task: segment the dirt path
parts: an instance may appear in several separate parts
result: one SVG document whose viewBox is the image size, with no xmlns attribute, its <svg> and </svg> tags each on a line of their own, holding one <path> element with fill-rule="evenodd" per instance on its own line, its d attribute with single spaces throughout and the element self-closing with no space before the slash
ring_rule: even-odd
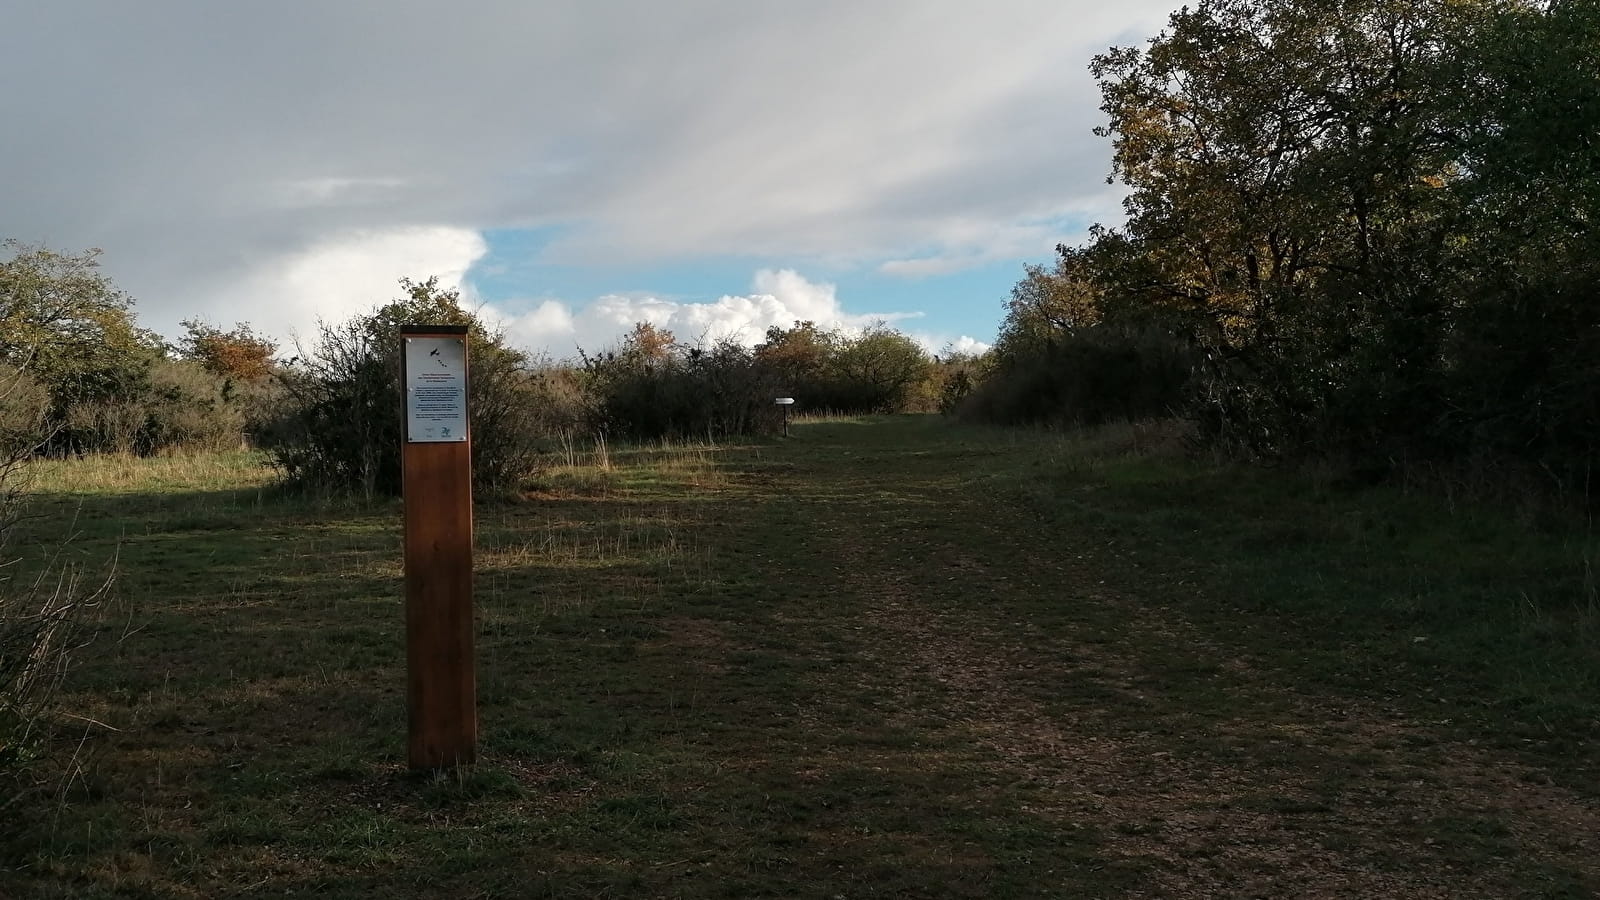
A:
<svg viewBox="0 0 1600 900">
<path fill-rule="evenodd" d="M 1454 738 L 1371 699 L 1325 694 L 1259 665 L 1244 648 L 1207 639 L 1161 598 L 1132 593 L 1133 580 L 1102 557 L 1083 560 L 1071 548 L 1094 544 L 1095 535 L 1024 526 L 1026 513 L 973 487 L 982 458 L 916 459 L 934 446 L 865 447 L 842 429 L 832 443 L 820 433 L 791 497 L 804 531 L 825 544 L 839 594 L 855 598 L 864 666 L 818 677 L 819 691 L 854 689 L 887 695 L 889 721 L 916 732 L 971 741 L 973 764 L 989 765 L 1020 799 L 1020 808 L 1065 835 L 1092 831 L 1105 864 L 1137 873 L 1124 895 L 1158 897 L 1432 897 L 1587 896 L 1600 884 L 1600 807 L 1515 758 Z M 1073 896 L 1074 882 L 1067 876 L 1038 892 Z"/>
</svg>

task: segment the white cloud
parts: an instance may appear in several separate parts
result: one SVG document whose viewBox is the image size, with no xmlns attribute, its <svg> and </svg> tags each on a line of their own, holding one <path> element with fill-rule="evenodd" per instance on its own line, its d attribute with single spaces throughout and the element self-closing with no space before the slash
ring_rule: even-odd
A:
<svg viewBox="0 0 1600 900">
<path fill-rule="evenodd" d="M 911 332 L 906 335 L 913 339 L 930 355 L 941 356 L 951 352 L 976 355 L 986 352 L 993 345 L 965 335 L 952 339 L 947 337 L 918 332 Z"/>
<path fill-rule="evenodd" d="M 977 340 L 969 336 L 964 335 L 947 346 L 956 353 L 979 355 L 993 348 L 990 343 Z"/>
<path fill-rule="evenodd" d="M 613 345 L 639 321 L 672 331 L 680 341 L 694 346 L 729 339 L 751 346 L 762 341 L 770 326 L 791 327 L 796 321 L 811 321 L 822 327 L 855 333 L 876 321 L 898 321 L 918 317 L 914 312 L 848 313 L 841 304 L 834 284 L 810 281 L 794 270 L 759 270 L 752 279 L 752 292 L 745 295 L 725 295 L 713 301 L 685 302 L 651 296 L 606 295 L 579 307 L 555 300 L 545 300 L 527 314 L 513 315 L 489 306 L 484 315 L 504 329 L 511 344 L 557 358 L 573 357 L 578 346 L 591 353 Z"/>
<path fill-rule="evenodd" d="M 892 260 L 880 264 L 879 271 L 885 274 L 910 278 L 920 278 L 948 274 L 974 267 L 988 261 L 985 257 L 973 256 L 947 256 Z"/>
<path fill-rule="evenodd" d="M 225 276 L 184 299 L 192 314 L 225 326 L 237 321 L 249 321 L 258 332 L 286 342 L 295 334 L 305 340 L 318 319 L 335 323 L 399 296 L 399 278 L 422 279 L 436 274 L 445 288 L 464 288 L 467 269 L 488 250 L 481 236 L 470 230 L 446 227 L 416 228 L 342 233 L 313 246 Z M 175 323 L 150 322 L 158 327 Z"/>
<path fill-rule="evenodd" d="M 547 227 L 560 231 L 540 261 L 572 263 L 758 257 L 800 267 L 822 261 L 929 274 L 969 260 L 1048 256 L 1062 217 L 1118 215 L 1104 185 L 1110 148 L 1089 133 L 1101 117 L 1086 64 L 1092 52 L 1153 34 L 1174 0 L 891 0 L 738 5 L 720 0 L 547 0 L 420 0 L 290 4 L 169 0 L 156 4 L 81 0 L 12 5 L 0 34 L 0 81 L 30 88 L 0 93 L 0 170 L 11 174 L 0 210 L 0 234 L 70 250 L 103 246 L 106 269 L 139 300 L 141 317 L 161 330 L 192 314 L 309 325 L 291 316 L 338 307 L 369 271 L 387 281 L 409 252 L 379 236 L 412 232 L 480 234 L 489 229 Z M 295 270 L 330 270 L 340 283 L 288 297 Z M 448 265 L 470 254 L 471 240 L 422 241 Z M 732 303 L 685 327 L 763 314 Z"/>
<path fill-rule="evenodd" d="M 1001 223 L 976 219 L 953 219 L 930 229 L 929 240 L 940 249 L 933 254 L 886 260 L 878 265 L 877 270 L 884 274 L 912 279 L 939 276 L 1002 260 L 1037 259 L 1050 256 L 1057 244 L 1077 242 L 1086 230 L 1083 226 L 1098 221 L 1106 221 L 1120 205 L 1124 190 L 1103 184 L 1099 190 L 1089 191 L 1042 220 Z"/>
<path fill-rule="evenodd" d="M 548 352 L 555 346 L 572 343 L 577 333 L 577 324 L 568 305 L 556 300 L 546 300 L 533 310 L 518 316 L 508 317 L 489 306 L 482 311 L 484 316 L 506 332 L 512 343 L 525 348 Z"/>
</svg>

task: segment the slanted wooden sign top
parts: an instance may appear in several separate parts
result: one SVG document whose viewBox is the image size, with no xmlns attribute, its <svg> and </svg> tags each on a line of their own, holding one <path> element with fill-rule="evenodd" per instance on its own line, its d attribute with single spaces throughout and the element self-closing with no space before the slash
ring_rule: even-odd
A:
<svg viewBox="0 0 1600 900">
<path fill-rule="evenodd" d="M 405 349 L 407 442 L 464 442 L 468 435 L 466 350 L 465 337 L 408 336 L 404 338 Z"/>
</svg>

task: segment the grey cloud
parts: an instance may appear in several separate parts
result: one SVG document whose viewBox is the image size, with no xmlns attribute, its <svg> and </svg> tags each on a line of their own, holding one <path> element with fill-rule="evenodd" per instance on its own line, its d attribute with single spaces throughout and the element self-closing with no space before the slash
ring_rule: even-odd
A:
<svg viewBox="0 0 1600 900">
<path fill-rule="evenodd" d="M 472 230 L 558 224 L 569 229 L 548 251 L 551 259 L 594 262 L 751 254 L 857 260 L 867 265 L 924 252 L 981 255 L 985 226 L 998 235 L 1048 216 L 1112 208 L 1103 184 L 1107 150 L 1087 134 L 1099 116 L 1084 66 L 1091 51 L 1158 26 L 1170 0 L 1112 5 L 1039 0 L 766 3 L 698 2 L 260 2 L 56 0 L 14 5 L 0 34 L 1 122 L 0 234 L 69 249 L 101 245 L 110 273 L 139 298 L 145 320 L 162 329 L 195 312 L 221 319 L 253 317 L 237 285 L 351 235 L 421 228 Z"/>
</svg>

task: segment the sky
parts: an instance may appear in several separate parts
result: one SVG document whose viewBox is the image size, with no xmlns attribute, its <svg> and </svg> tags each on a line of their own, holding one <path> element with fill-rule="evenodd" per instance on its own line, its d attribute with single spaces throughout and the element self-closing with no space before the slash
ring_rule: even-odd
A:
<svg viewBox="0 0 1600 900">
<path fill-rule="evenodd" d="M 1105 47 L 1140 43 L 1157 33 L 1177 0 L 787 0 L 452 0 L 141 0 L 0 0 L 0 234 L 65 252 L 101 248 L 103 269 L 134 298 L 140 323 L 175 338 L 190 317 L 225 327 L 241 321 L 285 343 L 314 338 L 317 321 L 339 322 L 398 295 L 397 279 L 438 276 L 525 349 L 559 359 L 609 345 L 636 321 L 651 321 L 690 342 L 729 337 L 755 343 L 769 326 L 804 320 L 852 330 L 882 319 L 932 348 L 981 349 L 994 339 L 1008 294 L 1028 263 L 1049 263 L 1056 243 L 1080 241 L 1090 223 L 1120 220 L 1119 190 L 1108 182 L 1111 145 L 1091 132 L 1103 119 L 1087 63 Z"/>
</svg>

